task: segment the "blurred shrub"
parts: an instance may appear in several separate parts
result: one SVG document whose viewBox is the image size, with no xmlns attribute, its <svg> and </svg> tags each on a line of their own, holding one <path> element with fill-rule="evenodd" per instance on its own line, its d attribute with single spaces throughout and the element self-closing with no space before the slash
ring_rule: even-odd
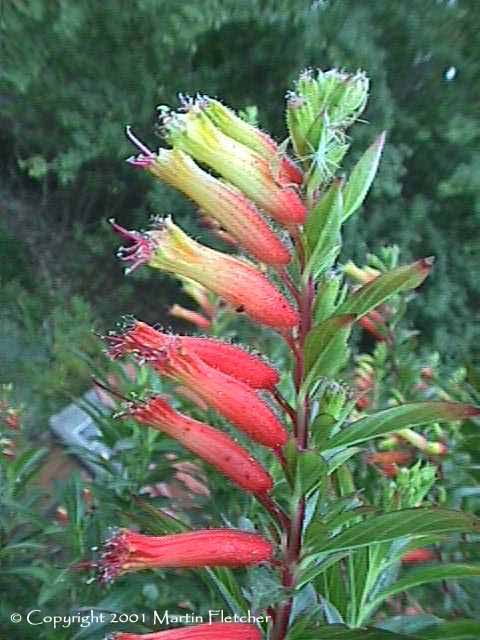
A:
<svg viewBox="0 0 480 640">
<path fill-rule="evenodd" d="M 145 225 L 149 214 L 175 212 L 180 223 L 198 233 L 192 208 L 165 186 L 155 184 L 121 161 L 132 152 L 123 135 L 124 124 L 131 124 L 152 147 L 158 143 L 144 123 L 151 120 L 153 131 L 154 104 L 176 102 L 176 92 L 197 90 L 220 97 L 240 109 L 257 104 L 260 124 L 272 130 L 282 140 L 280 87 L 288 88 L 298 69 L 307 66 L 365 68 L 375 86 L 366 119 L 388 130 L 388 142 L 378 178 L 367 203 L 367 213 L 354 219 L 347 228 L 345 254 L 356 258 L 392 240 L 400 244 L 405 258 L 433 254 L 438 258 L 432 279 L 421 301 L 412 306 L 415 321 L 433 347 L 458 361 L 478 355 L 480 323 L 475 322 L 474 301 L 479 293 L 478 267 L 479 247 L 475 232 L 480 218 L 478 146 L 479 132 L 475 111 L 478 100 L 478 13 L 475 0 L 413 0 L 409 3 L 287 0 L 196 0 L 174 4 L 165 0 L 135 0 L 128 2 L 13 0 L 3 7 L 7 58 L 0 86 L 1 160 L 6 239 L 17 238 L 0 269 L 3 282 L 17 283 L 4 294 L 4 308 L 17 305 L 16 286 L 36 309 L 29 331 L 36 332 L 35 348 L 48 349 L 42 322 L 75 294 L 89 304 L 94 315 L 109 323 L 132 307 L 131 300 L 135 294 L 137 314 L 148 320 L 165 322 L 164 310 L 173 289 L 143 272 L 126 281 L 110 257 L 116 244 L 104 221 L 113 216 L 128 226 Z M 366 126 L 357 130 L 359 150 L 379 132 Z M 25 345 L 29 341 L 19 324 L 17 339 Z"/>
</svg>

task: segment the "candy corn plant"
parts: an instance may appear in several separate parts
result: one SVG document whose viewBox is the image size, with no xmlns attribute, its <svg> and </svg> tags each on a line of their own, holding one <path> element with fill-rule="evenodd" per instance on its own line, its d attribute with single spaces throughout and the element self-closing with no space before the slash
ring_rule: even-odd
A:
<svg viewBox="0 0 480 640">
<path fill-rule="evenodd" d="M 469 404 L 447 400 L 407 402 L 369 412 L 369 402 L 359 400 L 373 384 L 358 363 L 356 382 L 350 387 L 340 379 L 349 357 L 348 341 L 355 324 L 374 331 L 379 339 L 387 338 L 382 322 L 389 299 L 420 286 L 433 268 L 433 258 L 421 258 L 411 264 L 374 272 L 347 265 L 344 273 L 337 262 L 342 245 L 342 227 L 360 209 L 376 174 L 385 140 L 383 133 L 364 153 L 347 176 L 340 168 L 351 143 L 346 131 L 362 116 L 370 89 L 365 74 L 331 71 L 305 71 L 287 96 L 286 117 L 289 138 L 283 145 L 215 99 L 205 96 L 182 98 L 179 111 L 159 107 L 159 128 L 168 146 L 155 152 L 138 140 L 129 127 L 126 133 L 139 152 L 128 162 L 185 194 L 197 206 L 204 221 L 229 245 L 228 253 L 201 244 L 179 227 L 170 216 L 154 218 L 150 231 L 130 231 L 111 221 L 124 244 L 118 253 L 130 272 L 143 265 L 176 276 L 200 305 L 200 312 L 176 308 L 171 311 L 217 337 L 177 335 L 134 319 L 123 331 L 105 337 L 109 354 L 114 359 L 130 358 L 179 386 L 205 416 L 201 421 L 178 411 L 169 397 L 153 394 L 142 399 L 130 398 L 119 416 L 164 433 L 251 496 L 253 531 L 237 526 L 193 530 L 175 519 L 176 531 L 155 536 L 124 528 L 112 534 L 98 560 L 100 579 L 106 584 L 123 574 L 158 568 L 206 569 L 222 593 L 233 619 L 225 623 L 203 624 L 145 634 L 116 633 L 117 640 L 258 639 L 369 638 L 398 637 L 378 629 L 373 637 L 364 626 L 375 625 L 387 599 L 412 587 L 433 581 L 480 576 L 480 564 L 452 563 L 400 575 L 401 565 L 430 543 L 455 534 L 474 535 L 480 531 L 480 521 L 468 513 L 438 507 L 427 497 L 436 473 L 419 469 L 409 486 L 392 484 L 388 500 L 368 500 L 356 484 L 352 466 L 369 442 L 394 434 L 415 439 L 417 426 L 475 419 L 480 409 Z M 282 343 L 287 354 L 278 370 L 267 352 L 260 355 L 218 337 L 218 316 L 241 314 L 264 329 L 265 344 Z M 251 592 L 241 588 L 241 568 L 265 567 L 272 583 L 270 601 L 253 621 L 247 617 L 253 606 Z M 206 422 L 212 410 L 231 426 L 223 430 Z M 361 274 L 354 287 L 349 279 Z"/>
</svg>

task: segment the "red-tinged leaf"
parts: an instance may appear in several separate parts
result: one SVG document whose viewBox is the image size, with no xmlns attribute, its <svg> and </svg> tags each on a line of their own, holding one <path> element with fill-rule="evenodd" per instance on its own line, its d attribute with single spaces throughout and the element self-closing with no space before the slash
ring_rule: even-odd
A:
<svg viewBox="0 0 480 640">
<path fill-rule="evenodd" d="M 361 287 L 348 296 L 347 298 L 337 310 L 337 314 L 354 314 L 358 317 L 366 314 L 373 309 L 383 303 L 389 298 L 399 292 L 415 289 L 424 281 L 431 271 L 433 263 L 433 258 L 426 258 L 408 265 L 397 268 L 383 274 Z"/>
<path fill-rule="evenodd" d="M 466 404 L 451 402 L 419 402 L 410 403 L 387 409 L 354 422 L 347 426 L 328 441 L 328 447 L 333 449 L 342 446 L 350 446 L 408 427 L 413 427 L 433 422 L 462 420 L 480 415 L 480 408 Z"/>
</svg>

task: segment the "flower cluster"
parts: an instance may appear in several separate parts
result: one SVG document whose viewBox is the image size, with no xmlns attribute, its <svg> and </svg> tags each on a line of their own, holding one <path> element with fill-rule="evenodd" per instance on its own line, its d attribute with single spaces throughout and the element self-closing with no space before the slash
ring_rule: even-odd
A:
<svg viewBox="0 0 480 640">
<path fill-rule="evenodd" d="M 152 153 L 128 129 L 128 136 L 142 152 L 128 162 L 145 170 L 187 195 L 198 207 L 203 220 L 258 263 L 212 249 L 193 240 L 168 217 L 155 219 L 149 232 L 128 231 L 112 220 L 113 229 L 126 241 L 118 254 L 130 271 L 143 264 L 169 273 L 181 281 L 184 290 L 199 306 L 199 312 L 175 305 L 170 310 L 171 315 L 194 324 L 202 331 L 209 331 L 215 319 L 218 298 L 237 312 L 245 312 L 251 319 L 291 337 L 298 331 L 300 316 L 298 308 L 265 271 L 270 266 L 279 276 L 292 259 L 290 235 L 305 221 L 306 209 L 299 192 L 304 175 L 267 134 L 245 122 L 218 101 L 203 97 L 184 101 L 180 113 L 161 110 L 161 127 L 171 148 Z M 273 450 L 278 455 L 288 439 L 288 430 L 271 404 L 280 377 L 277 371 L 261 357 L 235 345 L 214 338 L 168 334 L 135 319 L 122 332 L 106 335 L 109 356 L 116 359 L 130 356 L 177 384 L 178 393 L 193 400 L 200 409 L 213 408 L 250 441 Z M 99 564 L 100 578 L 105 583 L 124 573 L 152 568 L 243 567 L 273 560 L 273 544 L 259 534 L 229 529 L 212 529 L 150 537 L 130 530 L 118 530 L 105 545 Z M 129 402 L 119 415 L 164 433 L 228 478 L 237 487 L 256 496 L 263 505 L 286 519 L 270 496 L 274 484 L 271 474 L 242 446 L 221 430 L 176 410 L 169 399 L 156 394 L 144 400 Z M 197 626 L 150 635 L 146 637 L 210 638 L 231 637 L 255 640 L 261 636 L 256 626 L 242 624 Z M 120 638 L 138 637 L 120 633 Z M 285 231 L 279 231 L 278 224 L 285 225 Z"/>
<path fill-rule="evenodd" d="M 214 337 L 173 335 L 134 319 L 123 331 L 105 336 L 111 359 L 130 358 L 174 383 L 175 393 L 192 401 L 199 412 L 214 411 L 242 436 L 242 445 L 218 427 L 180 412 L 170 398 L 158 395 L 128 402 L 118 416 L 164 433 L 252 497 L 269 513 L 255 521 L 263 525 L 262 533 L 228 528 L 191 531 L 181 522 L 162 536 L 145 535 L 131 529 L 119 529 L 106 544 L 99 562 L 100 577 L 104 584 L 123 574 L 146 569 L 219 567 L 232 568 L 268 563 L 277 571 L 282 595 L 272 612 L 271 639 L 286 640 L 305 569 L 316 577 L 316 566 L 308 565 L 308 548 L 317 542 L 308 533 L 309 521 L 324 535 L 343 526 L 347 514 L 337 510 L 345 499 L 358 493 L 346 461 L 359 449 L 351 446 L 377 436 L 391 436 L 404 446 L 393 451 L 370 451 L 363 460 L 407 486 L 409 477 L 417 478 L 407 506 L 420 504 L 435 477 L 402 468 L 414 458 L 412 448 L 432 456 L 446 453 L 446 446 L 418 435 L 409 426 L 478 415 L 479 410 L 456 402 L 420 403 L 365 418 L 360 414 L 375 405 L 378 378 L 370 356 L 358 360 L 354 379 L 355 393 L 334 378 L 349 359 L 348 338 L 355 321 L 375 336 L 378 349 L 392 347 L 390 328 L 393 312 L 386 302 L 398 293 L 418 288 L 432 269 L 431 258 L 398 268 L 392 262 L 380 271 L 347 263 L 341 272 L 334 269 L 341 246 L 341 225 L 362 205 L 377 169 L 385 138 L 384 133 L 369 147 L 345 180 L 334 175 L 349 146 L 347 130 L 365 109 L 369 82 L 361 71 L 353 75 L 335 70 L 303 73 L 287 99 L 286 118 L 295 161 L 271 137 L 210 96 L 182 97 L 179 111 L 159 106 L 159 128 L 168 146 L 153 152 L 127 128 L 127 136 L 140 152 L 128 162 L 181 192 L 198 207 L 201 222 L 227 245 L 229 252 L 214 249 L 193 239 L 167 215 L 155 217 L 149 231 L 128 230 L 112 220 L 112 226 L 125 242 L 117 254 L 127 265 L 127 273 L 145 264 L 181 280 L 184 291 L 199 305 L 197 311 L 174 304 L 169 314 L 213 335 L 219 330 L 217 319 L 243 313 L 287 343 L 293 378 L 279 390 L 279 372 L 260 356 Z M 117 633 L 116 640 L 168 640 L 213 639 L 260 640 L 262 633 L 255 625 L 234 623 L 173 629 L 145 635 Z M 202 490 L 188 472 L 177 469 L 188 486 Z M 363 625 L 362 606 L 350 621 L 355 628 Z M 352 569 L 348 563 L 331 567 L 342 576 Z M 277 489 L 281 486 L 291 496 L 280 501 Z M 345 275 L 361 285 L 348 288 Z M 350 575 L 344 584 L 357 584 L 357 576 Z M 320 567 L 328 543 L 322 542 Z M 323 457 L 324 450 L 339 452 L 335 456 Z M 343 428 L 349 416 L 359 418 Z M 262 451 L 262 462 L 251 454 Z M 403 563 L 418 561 L 406 556 Z M 379 576 L 369 582 L 379 584 Z"/>
</svg>

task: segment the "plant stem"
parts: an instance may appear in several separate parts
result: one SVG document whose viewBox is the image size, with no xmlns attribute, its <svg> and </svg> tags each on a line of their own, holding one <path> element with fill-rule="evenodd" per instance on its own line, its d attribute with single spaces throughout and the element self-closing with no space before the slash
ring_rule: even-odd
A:
<svg viewBox="0 0 480 640">
<path fill-rule="evenodd" d="M 309 417 L 310 411 L 308 394 L 302 388 L 305 374 L 304 357 L 304 351 L 305 339 L 312 325 L 312 315 L 314 295 L 314 285 L 311 278 L 307 278 L 306 283 L 301 292 L 294 296 L 298 299 L 301 322 L 297 339 L 292 349 L 295 360 L 295 371 L 294 375 L 296 392 L 295 427 L 295 434 L 298 452 L 304 451 L 308 446 L 309 434 Z M 303 529 L 305 514 L 305 499 L 302 495 L 298 501 L 290 526 L 285 532 L 286 536 L 282 575 L 282 584 L 287 592 L 294 590 L 296 568 L 301 555 Z M 293 605 L 293 596 L 290 592 L 286 601 L 279 605 L 276 611 L 272 636 L 272 640 L 284 640 L 288 631 L 290 617 Z"/>
</svg>

